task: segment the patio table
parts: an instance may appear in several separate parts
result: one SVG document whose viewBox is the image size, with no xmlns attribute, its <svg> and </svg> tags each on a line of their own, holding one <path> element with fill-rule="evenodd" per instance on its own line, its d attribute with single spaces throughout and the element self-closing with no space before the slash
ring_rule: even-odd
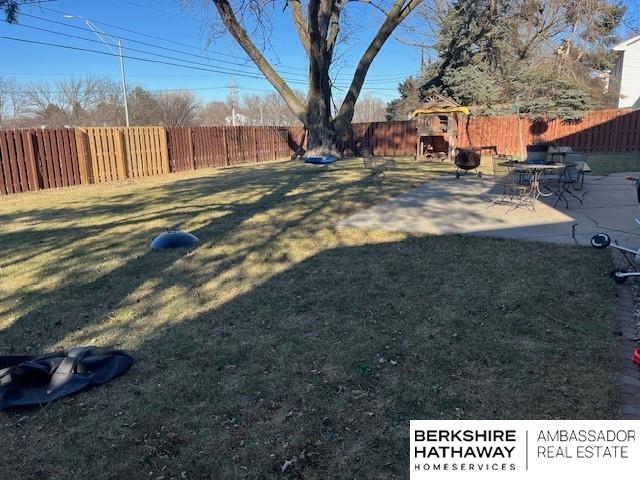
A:
<svg viewBox="0 0 640 480">
<path fill-rule="evenodd" d="M 531 188 L 532 202 L 535 208 L 535 201 L 541 196 L 545 197 L 553 195 L 557 195 L 561 198 L 565 198 L 560 187 L 557 191 L 552 191 L 548 193 L 543 192 L 541 178 L 543 174 L 557 172 L 559 176 L 565 168 L 576 165 L 569 163 L 558 163 L 538 164 L 514 162 L 506 162 L 502 164 L 514 169 L 516 172 L 523 173 L 527 173 L 531 174 L 530 184 Z"/>
</svg>

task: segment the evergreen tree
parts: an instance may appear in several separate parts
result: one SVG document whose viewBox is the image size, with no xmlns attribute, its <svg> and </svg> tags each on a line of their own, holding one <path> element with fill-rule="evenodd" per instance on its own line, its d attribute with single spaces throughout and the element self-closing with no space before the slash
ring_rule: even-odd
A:
<svg viewBox="0 0 640 480">
<path fill-rule="evenodd" d="M 623 4 L 609 0 L 454 0 L 441 21 L 435 49 L 438 55 L 438 61 L 431 65 L 418 87 L 421 95 L 430 89 L 435 88 L 462 104 L 470 106 L 475 113 L 495 114 L 512 112 L 515 104 L 522 113 L 535 117 L 579 117 L 587 110 L 607 105 L 610 100 L 604 93 L 604 87 L 594 70 L 610 69 L 615 59 L 609 47 L 618 40 L 614 34 L 626 11 Z M 401 97 L 390 104 L 389 110 L 394 111 L 410 100 L 401 91 Z"/>
</svg>

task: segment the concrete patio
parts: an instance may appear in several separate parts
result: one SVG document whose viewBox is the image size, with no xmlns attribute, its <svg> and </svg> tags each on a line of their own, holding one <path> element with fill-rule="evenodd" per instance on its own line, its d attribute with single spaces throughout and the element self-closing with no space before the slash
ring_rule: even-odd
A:
<svg viewBox="0 0 640 480">
<path fill-rule="evenodd" d="M 623 240 L 640 234 L 640 226 L 634 220 L 640 213 L 634 184 L 624 178 L 628 173 L 620 173 L 607 176 L 586 176 L 583 189 L 575 193 L 583 199 L 584 206 L 568 195 L 569 209 L 562 200 L 554 209 L 555 197 L 537 202 L 535 212 L 522 207 L 515 209 L 503 203 L 490 206 L 497 193 L 492 177 L 479 178 L 468 176 L 457 180 L 452 176 L 435 179 L 408 193 L 354 215 L 340 222 L 338 226 L 355 228 L 372 231 L 391 231 L 433 235 L 464 234 L 568 244 L 589 245 L 590 238 L 597 232 L 608 232 L 613 239 Z"/>
</svg>

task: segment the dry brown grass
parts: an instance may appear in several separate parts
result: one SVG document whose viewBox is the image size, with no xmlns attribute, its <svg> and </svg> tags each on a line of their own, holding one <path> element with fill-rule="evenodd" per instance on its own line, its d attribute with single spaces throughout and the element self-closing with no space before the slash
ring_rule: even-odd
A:
<svg viewBox="0 0 640 480">
<path fill-rule="evenodd" d="M 519 242 L 463 237 L 416 237 L 335 228 L 337 219 L 409 189 L 448 168 L 400 161 L 382 184 L 367 183 L 360 162 L 352 160 L 326 168 L 291 163 L 172 176 L 123 185 L 51 191 L 0 199 L 0 353 L 41 352 L 83 344 L 110 345 L 130 350 L 138 361 L 123 378 L 44 408 L 0 414 L 0 464 L 5 478 L 406 478 L 409 420 L 417 418 L 609 418 L 615 416 L 614 291 L 609 280 L 599 275 L 609 269 L 606 258 L 587 249 L 527 243 L 526 257 Z M 195 251 L 150 252 L 147 245 L 156 233 L 174 225 L 197 234 L 203 242 Z"/>
</svg>

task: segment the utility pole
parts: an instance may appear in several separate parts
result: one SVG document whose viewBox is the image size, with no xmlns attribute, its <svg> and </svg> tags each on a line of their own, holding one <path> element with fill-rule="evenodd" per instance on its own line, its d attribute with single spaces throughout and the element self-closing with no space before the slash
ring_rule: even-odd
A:
<svg viewBox="0 0 640 480">
<path fill-rule="evenodd" d="M 233 76 L 231 80 L 230 93 L 230 97 L 232 112 L 232 126 L 236 127 L 236 110 L 238 94 L 238 88 L 235 82 L 235 78 Z"/>
<path fill-rule="evenodd" d="M 126 79 L 125 75 L 122 45 L 120 39 L 117 40 L 107 34 L 85 17 L 65 14 L 64 17 L 68 19 L 77 19 L 82 20 L 109 49 L 113 54 L 119 57 L 122 83 L 124 107 L 125 111 L 125 118 L 126 126 L 130 127 L 129 118 L 127 94 Z M 114 45 L 118 47 L 118 51 L 116 54 L 111 45 L 104 39 L 109 39 Z"/>
<path fill-rule="evenodd" d="M 125 118 L 126 126 L 129 127 L 130 125 L 129 121 L 129 117 L 127 93 L 127 89 L 125 73 L 121 41 L 118 39 L 118 46 L 120 61 L 121 76 L 124 101 L 125 114 Z"/>
</svg>

